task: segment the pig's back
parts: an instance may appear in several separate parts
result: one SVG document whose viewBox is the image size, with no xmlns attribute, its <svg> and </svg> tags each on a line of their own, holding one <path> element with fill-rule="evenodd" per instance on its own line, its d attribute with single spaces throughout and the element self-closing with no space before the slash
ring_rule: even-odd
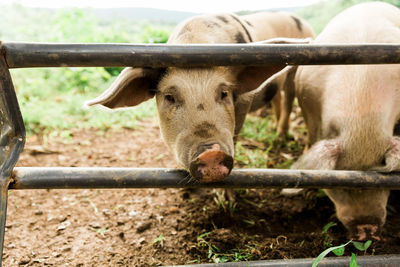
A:
<svg viewBox="0 0 400 267">
<path fill-rule="evenodd" d="M 396 43 L 400 42 L 400 9 L 387 3 L 377 2 L 373 2 L 369 3 L 365 3 L 354 6 L 342 12 L 332 19 L 316 39 L 315 43 Z"/>
</svg>

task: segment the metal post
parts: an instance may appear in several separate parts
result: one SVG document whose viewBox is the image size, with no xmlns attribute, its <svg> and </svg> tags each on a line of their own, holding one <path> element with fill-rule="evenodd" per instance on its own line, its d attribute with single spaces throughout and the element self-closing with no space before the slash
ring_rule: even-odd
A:
<svg viewBox="0 0 400 267">
<path fill-rule="evenodd" d="M 24 146 L 25 140 L 25 129 L 22 117 L 19 108 L 11 77 L 3 53 L 0 57 L 0 188 L 0 267 L 1 267 L 2 263 L 3 248 L 5 229 L 7 207 L 8 187 L 11 180 L 12 171 Z"/>
</svg>

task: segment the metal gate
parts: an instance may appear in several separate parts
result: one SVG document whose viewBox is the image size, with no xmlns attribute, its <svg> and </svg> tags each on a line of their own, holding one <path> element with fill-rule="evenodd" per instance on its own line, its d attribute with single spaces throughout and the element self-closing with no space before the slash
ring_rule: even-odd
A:
<svg viewBox="0 0 400 267">
<path fill-rule="evenodd" d="M 55 44 L 2 42 L 0 48 L 1 53 L 0 62 L 0 165 L 0 256 L 2 256 L 7 203 L 7 194 L 9 189 L 79 188 L 181 188 L 186 187 L 253 188 L 281 187 L 290 188 L 375 188 L 400 189 L 400 174 L 382 174 L 374 172 L 348 171 L 333 171 L 254 169 L 233 170 L 229 177 L 222 182 L 207 184 L 181 182 L 187 175 L 186 171 L 171 169 L 116 168 L 48 168 L 36 167 L 14 168 L 25 142 L 25 130 L 9 70 L 11 68 L 52 67 L 100 67 L 123 66 L 150 67 L 196 67 L 246 65 L 258 66 L 278 65 L 374 64 L 400 64 L 400 44 L 348 44 L 344 45 L 272 44 L 176 45 L 93 44 Z M 219 264 L 218 266 L 310 266 L 312 259 L 299 259 L 295 260 L 282 260 Z M 400 262 L 400 255 L 358 256 L 358 262 L 364 266 L 393 266 Z M 348 266 L 350 259 L 344 258 L 333 258 L 320 262 L 326 266 Z M 215 264 L 206 264 L 200 266 L 215 266 Z"/>
</svg>

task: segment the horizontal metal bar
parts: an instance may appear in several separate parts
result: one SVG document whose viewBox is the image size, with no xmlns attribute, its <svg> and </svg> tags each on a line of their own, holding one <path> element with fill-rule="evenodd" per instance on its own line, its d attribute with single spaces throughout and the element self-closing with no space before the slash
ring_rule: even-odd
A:
<svg viewBox="0 0 400 267">
<path fill-rule="evenodd" d="M 186 171 L 174 169 L 126 168 L 99 168 L 61 167 L 16 167 L 13 173 L 13 181 L 10 185 L 10 189 L 76 188 L 185 188 L 192 187 L 235 188 L 297 188 L 377 188 L 400 189 L 400 173 L 383 174 L 372 172 L 350 171 L 292 170 L 266 169 L 234 169 L 229 176 L 223 182 L 211 183 L 200 183 L 191 178 Z"/>
<path fill-rule="evenodd" d="M 5 55 L 9 68 L 48 67 L 92 67 L 101 66 L 105 67 L 116 66 L 157 67 L 166 67 L 170 66 L 185 67 L 228 66 L 239 65 L 250 65 L 255 66 L 288 64 L 293 65 L 355 64 L 385 64 L 400 63 L 400 44 L 271 44 L 193 44 L 189 45 L 151 44 L 63 44 L 2 42 L 2 50 Z"/>
<path fill-rule="evenodd" d="M 313 259 L 299 259 L 287 260 L 282 260 L 257 261 L 241 262 L 237 262 L 219 263 L 207 264 L 185 265 L 173 266 L 176 267 L 308 267 L 312 265 Z M 364 267 L 392 267 L 400 265 L 400 255 L 379 255 L 377 256 L 357 256 L 357 264 Z M 330 257 L 322 260 L 318 266 L 325 267 L 346 267 L 350 266 L 350 257 Z"/>
</svg>

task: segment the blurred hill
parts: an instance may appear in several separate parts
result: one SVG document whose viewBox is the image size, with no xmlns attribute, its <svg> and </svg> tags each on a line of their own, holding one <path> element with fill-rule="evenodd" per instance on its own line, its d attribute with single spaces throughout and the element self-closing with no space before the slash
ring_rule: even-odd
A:
<svg viewBox="0 0 400 267">
<path fill-rule="evenodd" d="M 308 21 L 314 29 L 316 34 L 319 34 L 328 22 L 336 15 L 347 8 L 354 5 L 364 2 L 373 2 L 370 0 L 328 0 L 330 1 L 325 0 L 315 4 L 296 10 L 296 14 Z M 400 8 L 400 0 L 374 0 L 380 2 L 386 2 L 390 4 L 394 5 Z"/>
<path fill-rule="evenodd" d="M 108 21 L 113 20 L 117 18 L 123 18 L 129 20 L 138 21 L 142 21 L 144 20 L 159 23 L 165 22 L 175 24 L 183 20 L 192 16 L 197 15 L 197 13 L 176 11 L 159 9 L 153 8 L 91 8 L 90 11 L 97 15 L 103 20 Z"/>
</svg>

